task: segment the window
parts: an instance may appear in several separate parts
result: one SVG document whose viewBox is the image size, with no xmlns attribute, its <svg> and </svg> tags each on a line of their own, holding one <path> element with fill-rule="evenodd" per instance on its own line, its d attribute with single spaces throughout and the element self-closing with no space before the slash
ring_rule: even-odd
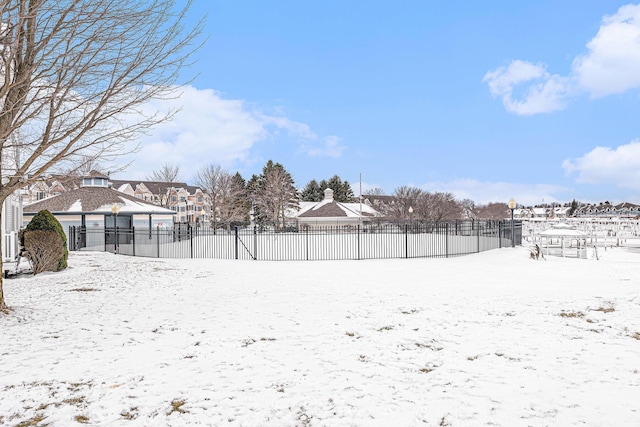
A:
<svg viewBox="0 0 640 427">
<path fill-rule="evenodd" d="M 171 201 L 174 202 L 178 201 L 177 200 L 177 197 L 174 195 L 171 196 Z"/>
<path fill-rule="evenodd" d="M 41 191 L 37 191 L 39 192 L 36 192 L 36 200 L 42 200 L 46 198 L 46 193 Z"/>
<path fill-rule="evenodd" d="M 180 198 L 180 202 L 186 202 L 186 197 L 182 196 Z"/>
</svg>

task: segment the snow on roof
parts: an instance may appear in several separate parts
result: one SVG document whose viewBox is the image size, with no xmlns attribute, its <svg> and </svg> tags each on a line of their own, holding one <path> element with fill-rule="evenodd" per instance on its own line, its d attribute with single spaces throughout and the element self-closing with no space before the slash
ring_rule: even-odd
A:
<svg viewBox="0 0 640 427">
<path fill-rule="evenodd" d="M 552 227 L 539 233 L 541 236 L 554 237 L 586 237 L 587 234 L 577 229 L 573 226 L 569 224 L 563 223 L 559 223 L 552 226 Z"/>
<path fill-rule="evenodd" d="M 168 209 L 142 201 L 126 194 L 106 187 L 83 187 L 33 203 L 24 206 L 23 213 L 35 213 L 45 209 L 53 213 L 100 213 L 111 214 L 111 209 L 114 204 L 118 205 L 121 214 L 130 213 L 161 214 L 166 214 L 173 215 L 174 212 Z"/>
</svg>

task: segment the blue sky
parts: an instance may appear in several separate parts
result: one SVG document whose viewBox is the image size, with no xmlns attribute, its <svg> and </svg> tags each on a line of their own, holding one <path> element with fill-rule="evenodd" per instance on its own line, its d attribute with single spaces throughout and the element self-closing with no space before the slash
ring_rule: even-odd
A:
<svg viewBox="0 0 640 427">
<path fill-rule="evenodd" d="M 248 179 L 270 159 L 283 164 L 301 188 L 311 179 L 327 179 L 336 174 L 349 181 L 357 194 L 361 173 L 364 191 L 377 186 L 390 195 L 397 186 L 411 185 L 430 191 L 448 191 L 479 203 L 514 199 L 526 205 L 554 201 L 640 201 L 640 4 L 603 0 L 563 0 L 527 2 L 324 0 L 320 1 L 196 0 L 188 15 L 192 22 L 207 14 L 204 36 L 208 38 L 192 66 L 182 71 L 182 78 L 196 77 L 171 104 L 183 108 L 172 122 L 160 126 L 143 138 L 132 167 L 118 176 L 141 179 L 164 163 L 179 164 L 187 183 L 201 167 L 215 163 Z M 166 108 L 159 102 L 148 108 Z"/>
</svg>

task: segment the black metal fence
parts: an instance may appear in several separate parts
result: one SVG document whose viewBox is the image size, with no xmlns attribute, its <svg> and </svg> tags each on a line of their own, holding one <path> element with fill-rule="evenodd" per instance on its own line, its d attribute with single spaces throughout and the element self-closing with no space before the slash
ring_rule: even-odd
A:
<svg viewBox="0 0 640 427">
<path fill-rule="evenodd" d="M 195 258 L 261 260 L 347 260 L 432 257 L 453 257 L 521 244 L 522 236 L 522 224 L 519 220 L 513 223 L 513 237 L 511 221 L 449 221 L 399 224 L 367 224 L 358 226 L 302 227 L 281 232 L 267 228 L 234 228 L 229 230 L 178 224 L 172 228 L 139 229 L 69 227 L 69 251 L 85 250 L 105 251 L 134 256 L 166 258 Z"/>
</svg>

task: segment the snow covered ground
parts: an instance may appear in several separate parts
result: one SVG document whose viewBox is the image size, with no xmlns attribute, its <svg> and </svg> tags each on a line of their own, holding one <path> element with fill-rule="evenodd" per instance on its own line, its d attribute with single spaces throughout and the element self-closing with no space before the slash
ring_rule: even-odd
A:
<svg viewBox="0 0 640 427">
<path fill-rule="evenodd" d="M 290 262 L 144 259 L 101 253 L 72 253 L 66 272 L 5 280 L 5 294 L 13 312 L 0 316 L 0 425 L 189 426 L 193 425 L 284 426 L 388 426 L 439 425 L 456 426 L 498 425 L 505 426 L 579 425 L 636 426 L 640 424 L 640 252 L 618 247 L 599 251 L 600 259 L 551 258 L 539 261 L 529 260 L 527 248 L 508 248 L 452 259 Z"/>
</svg>

